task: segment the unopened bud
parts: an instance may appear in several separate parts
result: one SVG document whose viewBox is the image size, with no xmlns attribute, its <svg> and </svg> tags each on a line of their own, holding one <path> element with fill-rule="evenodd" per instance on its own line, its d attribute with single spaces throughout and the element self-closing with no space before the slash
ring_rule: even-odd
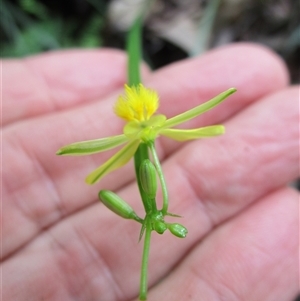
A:
<svg viewBox="0 0 300 301">
<path fill-rule="evenodd" d="M 156 169 L 153 164 L 149 159 L 145 159 L 142 163 L 140 167 L 139 174 L 141 182 L 142 187 L 144 191 L 150 199 L 154 199 L 156 197 L 157 187 L 156 173 Z"/>
<path fill-rule="evenodd" d="M 155 231 L 159 234 L 163 234 L 167 228 L 166 224 L 165 223 L 160 221 L 156 221 L 155 223 L 154 221 L 153 227 Z"/>
<path fill-rule="evenodd" d="M 122 199 L 117 195 L 111 191 L 107 190 L 101 190 L 99 193 L 99 198 L 105 206 L 118 215 L 126 219 L 132 219 L 139 220 L 138 216 L 136 214 L 132 208 Z"/>
<path fill-rule="evenodd" d="M 186 228 L 180 224 L 176 223 L 172 224 L 170 224 L 169 223 L 168 228 L 172 234 L 180 238 L 185 238 L 188 232 Z"/>
</svg>

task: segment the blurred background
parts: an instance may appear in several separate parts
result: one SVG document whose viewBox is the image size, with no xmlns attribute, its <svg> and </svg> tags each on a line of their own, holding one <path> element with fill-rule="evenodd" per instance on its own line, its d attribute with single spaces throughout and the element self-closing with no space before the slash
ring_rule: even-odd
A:
<svg viewBox="0 0 300 301">
<path fill-rule="evenodd" d="M 145 19 L 145 24 L 143 37 L 144 59 L 152 68 L 156 69 L 175 61 L 194 55 L 200 55 L 208 49 L 232 42 L 249 41 L 264 44 L 271 48 L 283 58 L 289 67 L 292 83 L 299 83 L 300 51 L 300 1 L 296 0 L 158 0 L 152 1 Z M 1 57 L 21 57 L 52 50 L 75 47 L 86 48 L 111 47 L 124 49 L 126 33 L 129 26 L 139 12 L 144 0 L 5 0 L 1 0 L 0 30 L 1 38 L 0 53 Z"/>
</svg>

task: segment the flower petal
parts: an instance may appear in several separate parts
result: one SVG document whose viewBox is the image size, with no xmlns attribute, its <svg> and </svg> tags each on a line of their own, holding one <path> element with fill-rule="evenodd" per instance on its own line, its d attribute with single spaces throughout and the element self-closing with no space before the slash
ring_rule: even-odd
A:
<svg viewBox="0 0 300 301">
<path fill-rule="evenodd" d="M 125 85 L 125 95 L 119 96 L 114 108 L 116 115 L 128 121 L 136 120 L 141 121 L 148 120 L 156 111 L 159 105 L 159 100 L 158 96 L 156 92 L 150 89 L 146 88 L 141 84 L 137 86 L 133 86 L 129 87 L 130 86 Z"/>
<path fill-rule="evenodd" d="M 86 181 L 86 183 L 91 184 L 93 184 L 99 180 L 105 175 L 116 169 L 121 167 L 127 163 L 134 155 L 137 149 L 140 142 L 139 140 L 133 140 L 126 145 L 118 152 L 102 165 L 95 170 L 87 176 Z"/>
<path fill-rule="evenodd" d="M 178 141 L 182 141 L 194 139 L 203 138 L 220 135 L 224 133 L 225 131 L 225 127 L 221 125 L 212 125 L 214 126 L 209 126 L 196 129 L 189 130 L 171 129 L 164 129 L 160 131 L 160 134 L 166 136 L 170 138 Z"/>
<path fill-rule="evenodd" d="M 56 154 L 59 155 L 70 155 L 75 156 L 86 155 L 100 152 L 108 150 L 116 147 L 128 141 L 128 139 L 125 135 L 121 135 L 115 136 L 99 139 L 83 141 L 75 143 L 65 146 L 58 150 Z"/>
<path fill-rule="evenodd" d="M 212 99 L 194 108 L 183 113 L 173 117 L 169 119 L 165 122 L 164 128 L 169 128 L 177 125 L 187 121 L 211 109 L 220 103 L 224 100 L 230 95 L 237 91 L 236 90 L 235 88 L 231 88 L 221 93 Z"/>
</svg>

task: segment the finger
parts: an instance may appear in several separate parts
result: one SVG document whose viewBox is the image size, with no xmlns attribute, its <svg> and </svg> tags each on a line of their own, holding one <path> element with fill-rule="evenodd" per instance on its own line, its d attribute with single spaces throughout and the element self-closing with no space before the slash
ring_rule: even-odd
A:
<svg viewBox="0 0 300 301">
<path fill-rule="evenodd" d="M 185 60 L 180 63 L 180 70 L 176 64 L 159 70 L 151 75 L 148 81 L 150 86 L 154 86 L 159 92 L 161 102 L 160 111 L 170 117 L 172 117 L 196 106 L 200 103 L 208 100 L 231 87 L 237 88 L 237 92 L 220 105 L 201 116 L 201 121 L 195 119 L 184 125 L 186 127 L 212 124 L 216 122 L 216 114 L 219 122 L 228 118 L 247 105 L 269 93 L 278 90 L 287 85 L 288 81 L 288 75 L 285 67 L 282 61 L 266 48 L 253 44 L 241 43 L 218 48 L 209 52 L 200 58 L 196 59 Z"/>
<path fill-rule="evenodd" d="M 215 140 L 209 140 L 205 143 L 195 142 L 187 146 L 171 157 L 164 164 L 165 175 L 168 183 L 173 183 L 169 185 L 170 199 L 170 211 L 184 216 L 181 222 L 190 230 L 186 241 L 181 241 L 167 234 L 162 237 L 154 235 L 151 245 L 150 283 L 154 283 L 165 276 L 190 249 L 213 229 L 222 223 L 232 218 L 252 203 L 268 194 L 295 177 L 298 172 L 297 164 L 298 158 L 297 130 L 287 132 L 284 126 L 295 129 L 294 122 L 299 119 L 295 117 L 296 89 L 291 89 L 268 97 L 244 111 L 228 122 L 228 141 L 224 146 Z M 79 276 L 91 253 L 97 253 L 95 260 L 101 269 L 110 269 L 103 277 L 107 277 L 106 282 L 101 278 L 102 287 L 117 287 L 107 299 L 113 299 L 127 293 L 126 298 L 133 297 L 136 285 L 139 281 L 140 265 L 140 259 L 135 255 L 142 252 L 142 247 L 136 244 L 139 233 L 139 227 L 135 224 L 119 219 L 99 205 L 95 204 L 77 214 L 73 215 L 49 230 L 51 234 L 51 240 L 47 236 L 37 240 L 30 245 L 31 252 L 38 247 L 40 253 L 48 250 L 53 238 L 58 246 L 55 252 L 59 253 L 62 248 L 66 254 L 61 261 L 66 263 L 73 253 L 79 254 L 84 262 L 80 263 L 76 274 L 73 269 L 72 285 L 76 286 Z M 137 196 L 136 187 L 132 185 L 119 193 L 140 215 L 142 205 L 138 206 L 139 200 Z M 255 146 L 255 157 L 238 150 L 236 156 L 231 150 L 234 141 L 238 144 L 248 143 Z M 202 160 L 198 160 L 193 153 L 195 149 L 200 150 L 202 155 Z M 223 146 L 223 158 L 214 159 L 221 146 Z M 265 111 L 272 116 L 272 120 L 266 120 Z M 251 170 L 257 166 L 260 170 L 259 175 Z M 247 123 L 252 123 L 255 115 L 255 123 L 250 127 Z M 210 153 L 205 147 L 216 150 Z M 230 136 L 231 129 L 235 129 L 234 134 Z M 242 162 L 243 170 L 237 162 Z M 121 232 L 122 240 L 117 239 Z M 292 100 L 283 102 L 283 98 Z M 191 158 L 190 162 L 182 158 Z M 264 131 L 258 131 L 263 126 Z M 130 280 L 126 275 L 131 274 Z M 207 185 L 212 182 L 214 186 Z M 69 264 L 75 268 L 74 263 Z"/>
<path fill-rule="evenodd" d="M 101 136 L 120 133 L 123 124 L 113 119 L 112 107 L 115 96 L 99 103 L 89 104 L 83 107 L 43 118 L 21 123 L 7 128 L 3 134 L 6 145 L 4 152 L 4 199 L 10 200 L 4 204 L 7 211 L 7 218 L 17 220 L 23 224 L 22 229 L 11 223 L 4 223 L 3 232 L 8 239 L 4 243 L 3 249 L 5 255 L 19 247 L 37 234 L 42 228 L 47 227 L 59 220 L 64 216 L 81 208 L 93 202 L 99 188 L 86 186 L 83 182 L 84 177 L 100 163 L 111 156 L 111 152 L 103 154 L 81 158 L 54 158 L 54 154 L 58 148 L 65 144 L 76 141 L 97 138 Z M 213 110 L 210 115 L 210 123 L 216 123 L 252 102 L 261 96 L 286 85 L 286 72 L 283 67 L 282 62 L 265 50 L 255 46 L 243 45 L 229 47 L 215 52 L 210 56 L 196 59 L 174 65 L 159 72 L 178 74 L 175 79 L 174 74 L 171 83 L 175 87 L 180 85 L 186 89 L 163 90 L 160 86 L 164 101 L 171 107 L 185 108 L 180 103 L 189 106 L 189 102 L 183 101 L 187 96 L 193 104 L 197 98 L 204 101 L 201 89 L 206 80 L 205 74 L 200 67 L 207 72 L 206 62 L 214 71 L 216 84 L 215 88 L 211 87 L 210 94 L 216 93 L 224 87 L 231 86 L 239 69 L 247 70 L 246 75 L 247 81 L 239 80 L 238 89 L 245 92 L 228 100 L 226 108 Z M 112 175 L 108 175 L 101 183 L 102 187 L 115 190 L 133 179 L 133 171 L 131 166 L 126 166 Z M 232 60 L 247 55 L 248 60 L 242 59 L 236 67 L 236 73 L 232 68 Z M 220 80 L 220 72 L 231 67 L 231 72 Z M 153 76 L 151 86 L 160 85 L 162 79 L 159 75 L 156 82 Z M 189 68 L 193 75 L 199 73 L 198 77 L 189 78 L 186 73 Z M 214 78 L 212 73 L 208 78 L 209 82 Z M 260 80 L 260 85 L 257 85 L 257 76 Z M 166 145 L 165 152 L 171 151 Z M 179 148 L 177 143 L 172 149 Z M 166 76 L 166 82 L 167 88 L 169 83 Z M 205 97 L 209 93 L 205 89 Z"/>
<path fill-rule="evenodd" d="M 287 301 L 293 300 L 298 292 L 298 250 L 299 246 L 297 234 L 299 220 L 298 216 L 299 194 L 288 189 L 282 189 L 262 199 L 240 215 L 222 225 L 195 247 L 183 260 L 178 267 L 150 291 L 149 300 L 196 300 L 225 300 L 254 301 L 259 300 L 274 301 L 278 300 Z"/>
<path fill-rule="evenodd" d="M 293 295 L 297 289 L 297 240 L 294 235 L 291 240 L 291 233 L 296 233 L 298 221 L 297 212 L 299 195 L 295 192 L 287 189 L 283 189 L 262 199 L 240 215 L 226 222 L 201 242 L 201 222 L 197 220 L 197 239 L 178 241 L 179 238 L 153 235 L 149 268 L 149 282 L 151 287 L 156 284 L 150 292 L 148 300 L 161 300 L 163 294 L 166 300 L 174 300 L 174 296 L 205 296 L 207 300 L 216 298 L 223 294 L 231 300 L 279 300 L 274 297 L 281 296 L 283 300 L 289 301 L 288 297 Z M 5 281 L 4 292 L 5 299 L 26 300 L 33 296 L 38 300 L 46 297 L 61 300 L 73 300 L 75 296 L 81 300 L 89 300 L 95 298 L 102 300 L 128 300 L 138 295 L 139 274 L 141 247 L 137 248 L 137 240 L 132 241 L 133 234 L 137 239 L 138 233 L 135 225 L 125 221 L 117 223 L 100 209 L 100 206 L 84 210 L 89 214 L 89 219 L 83 218 L 82 213 L 69 217 L 67 222 L 60 223 L 46 232 L 20 253 L 6 261 L 3 266 L 3 273 Z M 252 299 L 247 299 L 252 288 L 256 289 Z M 271 291 L 274 298 L 254 298 L 267 296 Z M 108 237 L 99 239 L 100 233 L 106 233 Z M 99 232 L 99 220 L 103 226 Z M 192 249 L 191 254 L 185 256 Z M 188 298 L 179 298 L 180 301 Z M 97 237 L 98 243 L 93 239 Z"/>
<path fill-rule="evenodd" d="M 228 130 L 227 134 L 218 140 L 208 140 L 204 142 L 196 141 L 188 145 L 165 161 L 164 168 L 166 179 L 169 184 L 170 211 L 185 216 L 181 221 L 190 231 L 185 242 L 179 241 L 167 234 L 163 238 L 153 235 L 151 249 L 150 276 L 150 283 L 154 283 L 165 276 L 168 272 L 188 250 L 217 226 L 236 215 L 252 203 L 285 184 L 297 176 L 298 172 L 298 133 L 296 125 L 298 121 L 297 110 L 297 88 L 292 88 L 267 97 L 261 101 L 252 105 L 228 122 L 226 126 Z M 138 235 L 138 227 L 117 219 L 103 211 L 97 212 L 96 205 L 83 212 L 81 218 L 74 218 L 75 227 L 99 253 L 101 257 L 109 267 L 114 281 L 122 292 L 134 290 L 134 283 L 139 282 L 139 262 L 136 257 L 136 252 L 141 253 L 141 249 L 135 249 L 134 242 Z M 136 187 L 132 186 L 120 192 L 121 196 L 141 215 L 142 211 L 138 205 L 139 199 L 136 195 Z M 59 224 L 53 235 L 64 246 L 65 237 L 60 236 Z M 110 243 L 103 243 L 117 237 L 121 232 L 123 240 Z M 130 272 L 131 276 L 127 283 L 126 277 Z M 252 152 L 244 152 L 253 146 Z M 93 229 L 104 229 L 101 233 Z M 268 119 L 269 115 L 273 117 Z"/>
<path fill-rule="evenodd" d="M 258 102 L 250 106 L 225 123 L 226 129 L 226 134 L 217 138 L 203 141 L 197 140 L 187 145 L 167 162 L 165 168 L 170 171 L 165 175 L 170 182 L 174 182 L 172 175 L 177 174 L 184 174 L 186 186 L 190 191 L 187 197 L 190 201 L 200 200 L 213 225 L 219 223 L 257 199 L 279 187 L 287 184 L 299 176 L 299 157 L 298 144 L 299 130 L 298 95 L 299 87 L 291 87 L 291 88 L 269 95 Z M 177 200 L 180 194 L 180 189 L 173 189 L 173 195 Z"/>
<path fill-rule="evenodd" d="M 94 101 L 103 97 L 120 87 L 126 82 L 126 58 L 125 54 L 119 51 L 111 50 L 84 51 L 73 50 L 56 52 L 41 55 L 21 60 L 3 60 L 3 126 L 14 121 L 61 110 L 88 102 Z"/>
</svg>

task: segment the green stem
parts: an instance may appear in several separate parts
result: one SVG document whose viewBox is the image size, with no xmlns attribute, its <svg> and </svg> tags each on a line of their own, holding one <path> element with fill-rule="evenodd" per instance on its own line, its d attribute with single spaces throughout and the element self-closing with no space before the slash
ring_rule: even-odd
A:
<svg viewBox="0 0 300 301">
<path fill-rule="evenodd" d="M 146 300 L 147 296 L 147 288 L 148 266 L 148 262 L 150 246 L 151 232 L 151 225 L 147 216 L 152 210 L 151 201 L 145 193 L 142 188 L 140 179 L 139 174 L 140 165 L 145 159 L 149 159 L 148 149 L 147 144 L 141 143 L 138 148 L 134 156 L 135 169 L 137 182 L 142 200 L 146 213 L 145 223 L 146 228 L 146 232 L 144 241 L 144 245 L 142 263 L 140 285 L 140 300 Z M 137 85 L 141 82 L 140 68 L 141 54 L 141 36 L 142 26 L 143 12 L 137 19 L 136 19 L 131 28 L 128 34 L 127 42 L 128 64 L 128 83 L 130 86 Z M 143 229 L 141 232 L 140 239 L 143 233 Z"/>
<path fill-rule="evenodd" d="M 168 209 L 168 193 L 166 183 L 161 166 L 159 159 L 157 155 L 155 147 L 154 142 L 150 142 L 149 145 L 153 158 L 157 171 L 161 184 L 162 191 L 163 197 L 163 204 L 162 213 L 165 214 L 167 213 Z"/>
<path fill-rule="evenodd" d="M 138 85 L 141 81 L 140 69 L 141 53 L 141 40 L 142 16 L 139 16 L 135 21 L 130 29 L 128 33 L 127 42 L 128 64 L 128 83 L 130 86 L 134 85 Z M 139 177 L 139 169 L 141 164 L 145 159 L 149 159 L 148 150 L 147 146 L 145 144 L 141 143 L 136 152 L 134 156 L 135 169 L 137 182 L 142 200 L 146 213 L 149 213 L 151 210 L 151 202 L 147 196 L 144 192 L 141 185 Z"/>
<path fill-rule="evenodd" d="M 147 291 L 148 283 L 147 285 L 148 279 L 148 269 L 149 253 L 150 249 L 151 231 L 152 231 L 151 226 L 148 220 L 146 220 L 146 232 L 144 240 L 144 244 L 142 262 L 141 274 L 140 283 L 140 294 L 139 296 L 140 300 L 146 300 L 147 298 Z"/>
<path fill-rule="evenodd" d="M 135 21 L 130 29 L 128 33 L 127 42 L 128 64 L 127 68 L 128 76 L 128 83 L 130 86 L 134 85 L 138 85 L 141 81 L 140 71 L 141 53 L 141 38 L 142 18 L 140 17 L 135 20 Z"/>
</svg>

